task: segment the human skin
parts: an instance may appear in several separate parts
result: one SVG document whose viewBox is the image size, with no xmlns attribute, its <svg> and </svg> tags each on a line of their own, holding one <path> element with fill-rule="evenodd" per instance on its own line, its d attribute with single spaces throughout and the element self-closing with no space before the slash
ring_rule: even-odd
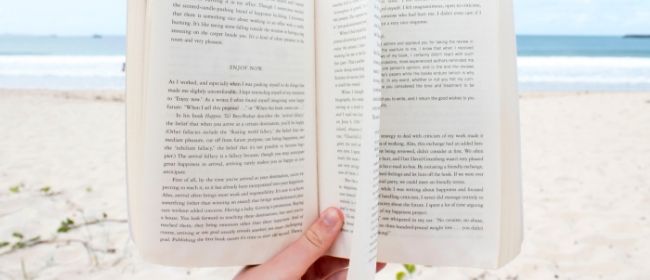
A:
<svg viewBox="0 0 650 280">
<path fill-rule="evenodd" d="M 321 213 L 317 221 L 297 240 L 291 244 L 264 264 L 244 268 L 233 280 L 282 279 L 299 279 L 318 280 L 322 279 L 333 280 L 346 279 L 349 260 L 324 255 L 332 245 L 340 233 L 344 220 L 344 214 L 337 208 L 329 208 Z M 386 264 L 377 264 L 377 270 L 382 269 Z"/>
</svg>

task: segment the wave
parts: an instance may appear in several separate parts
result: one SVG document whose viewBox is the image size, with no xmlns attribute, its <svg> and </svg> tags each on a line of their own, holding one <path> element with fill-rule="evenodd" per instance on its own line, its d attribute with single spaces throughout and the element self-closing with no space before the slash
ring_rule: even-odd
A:
<svg viewBox="0 0 650 280">
<path fill-rule="evenodd" d="M 638 57 L 563 57 L 559 56 L 547 57 L 530 57 L 524 56 L 518 58 L 518 77 L 521 90 L 565 90 L 596 91 L 645 91 L 650 90 L 650 58 Z"/>
<path fill-rule="evenodd" d="M 123 64 L 125 61 L 125 56 L 49 56 L 27 55 L 13 55 L 11 56 L 0 56 L 0 76 L 43 77 L 124 77 L 122 70 Z"/>
<path fill-rule="evenodd" d="M 124 89 L 125 83 L 125 74 L 122 70 L 126 58 L 122 55 L 76 56 L 67 55 L 55 56 L 25 55 L 0 56 L 0 88 L 23 88 L 30 89 L 34 88 L 57 89 Z"/>
<path fill-rule="evenodd" d="M 650 57 L 598 57 L 576 56 L 519 56 L 517 60 L 519 66 L 528 67 L 595 67 L 605 67 L 628 68 L 650 68 Z"/>
</svg>

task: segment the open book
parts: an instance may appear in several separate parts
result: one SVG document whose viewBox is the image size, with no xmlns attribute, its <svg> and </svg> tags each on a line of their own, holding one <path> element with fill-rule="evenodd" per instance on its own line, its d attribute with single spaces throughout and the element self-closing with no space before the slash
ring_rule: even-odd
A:
<svg viewBox="0 0 650 280">
<path fill-rule="evenodd" d="M 143 257 L 155 263 L 179 266 L 219 266 L 263 263 L 302 234 L 322 210 L 335 205 L 345 212 L 345 226 L 330 255 L 352 259 L 351 273 L 373 271 L 375 261 L 447 266 L 499 267 L 519 253 L 522 236 L 518 118 L 512 1 L 398 0 L 343 0 L 321 1 L 299 0 L 186 0 L 158 1 L 128 0 L 127 116 L 129 213 L 132 236 Z"/>
</svg>

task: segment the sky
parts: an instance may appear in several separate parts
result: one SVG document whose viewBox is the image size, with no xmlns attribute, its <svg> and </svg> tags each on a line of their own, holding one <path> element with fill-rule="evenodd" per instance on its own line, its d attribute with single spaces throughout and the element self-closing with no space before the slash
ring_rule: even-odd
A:
<svg viewBox="0 0 650 280">
<path fill-rule="evenodd" d="M 598 35 L 619 35 L 633 33 L 650 34 L 650 0 L 515 0 L 515 21 L 518 34 Z M 126 0 L 4 0 L 0 7 L 0 34 L 63 35 L 88 35 L 92 34 L 115 35 L 124 35 L 126 27 Z"/>
<path fill-rule="evenodd" d="M 650 0 L 514 0 L 515 10 L 515 21 L 518 34 L 525 34 L 602 35 L 645 34 L 650 34 Z"/>
</svg>

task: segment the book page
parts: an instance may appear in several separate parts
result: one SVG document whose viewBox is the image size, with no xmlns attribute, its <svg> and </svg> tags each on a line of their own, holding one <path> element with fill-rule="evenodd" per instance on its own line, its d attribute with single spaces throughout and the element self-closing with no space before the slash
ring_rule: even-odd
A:
<svg viewBox="0 0 650 280">
<path fill-rule="evenodd" d="M 501 228 L 502 168 L 517 167 L 518 161 L 503 164 L 502 145 L 504 135 L 514 138 L 519 136 L 510 131 L 503 133 L 502 116 L 516 116 L 516 96 L 510 84 L 515 85 L 514 73 L 502 71 L 501 64 L 514 64 L 514 50 L 503 60 L 501 55 L 502 36 L 500 22 L 512 22 L 512 14 L 502 13 L 501 1 L 430 1 L 382 1 L 382 95 L 380 158 L 380 224 L 379 261 L 445 266 L 496 267 L 499 261 Z M 514 146 L 510 153 L 518 156 L 518 146 Z M 521 211 L 513 204 L 510 211 Z M 505 97 L 515 102 L 502 102 Z"/>
<path fill-rule="evenodd" d="M 348 279 L 368 279 L 375 273 L 378 221 L 378 160 L 380 81 L 380 14 L 379 1 L 371 0 L 316 1 L 317 37 L 317 70 L 319 169 L 319 194 L 321 210 L 331 206 L 340 207 L 345 214 L 345 223 L 341 234 L 331 250 L 331 255 L 351 258 Z"/>
<path fill-rule="evenodd" d="M 501 82 L 502 86 L 501 103 L 501 148 L 501 165 L 501 234 L 499 262 L 497 266 L 503 266 L 515 258 L 520 253 L 523 240 L 523 209 L 521 163 L 521 154 L 519 113 L 518 106 L 519 98 L 517 90 L 516 40 L 513 19 L 509 15 L 513 15 L 513 1 L 505 1 L 501 3 L 500 13 L 505 16 L 500 16 L 499 39 L 500 45 L 499 49 Z"/>
<path fill-rule="evenodd" d="M 139 93 L 143 92 L 144 60 L 145 37 L 141 35 L 145 33 L 146 25 L 146 2 L 142 1 L 128 1 L 127 27 L 126 70 L 127 75 L 126 84 L 126 142 L 127 156 L 126 154 L 127 178 L 127 186 L 142 185 L 142 160 L 144 159 L 143 152 L 143 128 L 144 122 L 142 116 L 142 111 L 143 95 Z M 137 195 L 134 188 L 127 188 L 127 199 L 130 200 Z M 136 216 L 129 214 L 129 221 L 130 225 L 141 223 Z M 130 226 L 131 236 L 133 236 L 133 226 Z M 132 212 L 129 208 L 129 213 Z"/>
<path fill-rule="evenodd" d="M 129 176 L 135 176 L 134 171 L 141 172 L 140 184 L 129 184 L 129 203 L 132 234 L 139 251 L 145 259 L 162 264 L 178 266 L 201 266 L 257 264 L 267 260 L 300 236 L 318 215 L 317 199 L 313 14 L 313 3 L 309 1 L 206 1 L 174 0 L 170 1 L 148 1 L 147 12 L 146 49 L 143 93 L 129 91 L 129 95 L 143 94 L 141 108 L 129 107 L 143 120 L 143 139 L 130 144 L 132 149 L 143 151 L 142 166 L 129 166 Z"/>
</svg>

